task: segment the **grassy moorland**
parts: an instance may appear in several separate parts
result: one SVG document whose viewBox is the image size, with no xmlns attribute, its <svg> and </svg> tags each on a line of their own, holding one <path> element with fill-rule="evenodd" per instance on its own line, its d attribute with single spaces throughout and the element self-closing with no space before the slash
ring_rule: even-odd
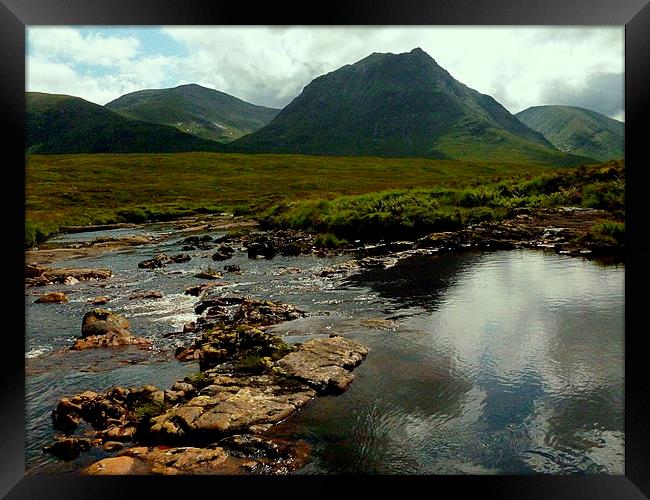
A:
<svg viewBox="0 0 650 500">
<path fill-rule="evenodd" d="M 326 157 L 291 155 L 256 155 L 209 153 L 178 153 L 174 154 L 116 154 L 28 155 L 26 163 L 26 246 L 38 243 L 65 226 L 170 219 L 190 214 L 226 211 L 260 217 L 264 214 L 271 214 L 267 220 L 295 227 L 310 227 L 345 233 L 339 207 L 352 203 L 348 211 L 361 210 L 358 218 L 350 217 L 350 228 L 358 220 L 385 219 L 392 209 L 380 203 L 376 207 L 378 215 L 371 217 L 372 205 L 354 203 L 355 198 L 339 198 L 344 196 L 377 193 L 357 200 L 422 198 L 426 202 L 418 211 L 454 203 L 455 198 L 430 196 L 422 193 L 468 192 L 468 199 L 458 199 L 460 213 L 475 212 L 483 205 L 491 210 L 490 201 L 482 205 L 470 204 L 471 190 L 481 193 L 490 186 L 511 182 L 506 178 L 531 179 L 554 172 L 569 171 L 546 166 L 449 160 L 360 157 Z M 310 207 L 310 217 L 295 216 L 306 208 Z M 323 215 L 316 217 L 313 207 L 323 207 Z M 403 211 L 392 214 L 404 222 Z M 419 202 L 411 202 L 415 208 Z"/>
<path fill-rule="evenodd" d="M 398 189 L 359 195 L 282 202 L 270 210 L 261 221 L 268 227 L 285 227 L 306 229 L 330 236 L 328 242 L 334 246 L 339 239 L 360 238 L 370 240 L 384 238 L 389 239 L 418 237 L 430 232 L 456 230 L 467 224 L 500 219 L 512 215 L 517 208 L 572 206 L 602 209 L 608 212 L 608 219 L 592 228 L 592 238 L 620 243 L 624 236 L 625 180 L 624 161 L 611 161 L 600 165 L 534 173 L 524 172 L 517 176 L 503 177 L 465 178 L 463 184 L 441 184 L 432 188 Z"/>
</svg>

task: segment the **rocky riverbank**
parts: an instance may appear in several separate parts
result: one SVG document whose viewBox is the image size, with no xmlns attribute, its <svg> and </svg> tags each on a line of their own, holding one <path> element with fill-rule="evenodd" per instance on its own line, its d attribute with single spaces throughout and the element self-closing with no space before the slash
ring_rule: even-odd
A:
<svg viewBox="0 0 650 500">
<path fill-rule="evenodd" d="M 52 414 L 52 427 L 62 433 L 44 451 L 68 460 L 99 446 L 106 453 L 118 452 L 118 456 L 106 458 L 83 469 L 85 474 L 198 473 L 228 473 L 247 472 L 286 473 L 304 464 L 308 457 L 307 445 L 268 438 L 263 433 L 301 408 L 317 396 L 343 393 L 355 379 L 352 371 L 369 353 L 362 344 L 337 336 L 309 340 L 303 344 L 288 345 L 278 337 L 260 329 L 272 324 L 295 319 L 305 314 L 293 306 L 241 297 L 221 297 L 201 299 L 196 308 L 197 314 L 208 312 L 203 318 L 201 335 L 188 350 L 200 361 L 201 372 L 178 381 L 166 391 L 150 385 L 137 388 L 116 387 L 101 394 L 89 390 L 60 400 Z M 147 339 L 134 336 L 125 317 L 102 309 L 94 309 L 85 315 L 82 324 L 82 337 L 73 343 L 72 350 L 94 347 L 110 348 L 125 345 L 149 346 Z M 92 428 L 81 435 L 76 433 L 83 423 Z M 230 317 L 225 310 L 226 306 L 236 306 Z"/>
</svg>

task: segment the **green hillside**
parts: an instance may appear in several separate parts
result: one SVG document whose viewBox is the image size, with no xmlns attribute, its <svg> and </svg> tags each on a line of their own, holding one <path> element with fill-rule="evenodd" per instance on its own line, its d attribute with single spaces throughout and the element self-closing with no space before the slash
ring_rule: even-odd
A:
<svg viewBox="0 0 650 500">
<path fill-rule="evenodd" d="M 624 123 L 601 114 L 587 109 L 571 106 L 550 105 L 530 107 L 516 115 L 524 124 L 541 133 L 560 150 L 579 155 L 589 156 L 601 160 L 624 158 Z"/>
<path fill-rule="evenodd" d="M 232 147 L 245 152 L 293 153 L 329 155 L 366 155 L 402 157 L 415 156 L 448 159 L 573 164 L 589 160 L 569 156 L 557 150 L 542 135 L 523 124 L 491 97 L 471 89 L 456 80 L 420 48 L 407 53 L 399 54 L 373 54 L 354 64 L 346 66 L 315 79 L 267 126 L 234 142 Z"/>
<path fill-rule="evenodd" d="M 143 90 L 125 95 L 107 104 L 106 107 L 133 119 L 171 126 L 183 131 L 210 140 L 225 142 L 233 140 L 261 128 L 270 122 L 277 114 L 279 110 L 251 104 L 224 93 L 193 84 L 168 89 L 152 90 Z"/>
<path fill-rule="evenodd" d="M 76 97 L 33 92 L 27 92 L 26 97 L 26 141 L 25 148 L 28 153 L 49 154 L 92 153 L 135 153 L 197 151 L 218 151 L 222 146 L 214 142 L 205 140 L 179 131 L 175 128 L 132 120 L 101 106 Z"/>
</svg>

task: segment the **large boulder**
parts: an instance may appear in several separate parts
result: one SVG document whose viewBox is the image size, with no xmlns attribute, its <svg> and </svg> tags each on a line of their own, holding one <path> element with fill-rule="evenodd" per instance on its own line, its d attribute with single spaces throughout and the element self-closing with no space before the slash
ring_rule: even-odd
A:
<svg viewBox="0 0 650 500">
<path fill-rule="evenodd" d="M 87 337 L 93 335 L 105 335 L 109 333 L 121 333 L 127 331 L 129 327 L 129 321 L 123 316 L 106 309 L 97 308 L 86 313 L 83 318 L 81 332 L 83 337 Z"/>
<path fill-rule="evenodd" d="M 120 315 L 104 309 L 97 308 L 85 314 L 82 323 L 82 334 L 81 338 L 76 339 L 70 350 L 81 350 L 89 348 L 108 347 L 113 347 L 131 345 L 142 347 L 149 347 L 153 344 L 147 339 L 133 335 L 129 330 L 129 323 L 127 319 Z"/>
</svg>

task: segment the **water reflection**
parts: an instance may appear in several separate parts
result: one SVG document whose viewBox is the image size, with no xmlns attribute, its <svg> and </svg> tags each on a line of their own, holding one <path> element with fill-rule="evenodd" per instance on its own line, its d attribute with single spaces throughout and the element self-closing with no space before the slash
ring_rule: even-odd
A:
<svg viewBox="0 0 650 500">
<path fill-rule="evenodd" d="M 341 414 L 338 433 L 360 434 L 363 442 L 373 442 L 373 446 L 342 442 L 334 453 L 329 444 L 305 472 L 364 472 L 465 473 L 469 470 L 485 473 L 623 473 L 623 288 L 624 267 L 598 267 L 591 262 L 537 252 L 523 251 L 466 256 L 459 267 L 455 256 L 413 258 L 390 269 L 366 271 L 348 281 L 350 288 L 370 288 L 391 301 L 393 311 L 408 307 L 411 314 L 401 320 L 397 331 L 365 336 L 358 328 L 348 327 L 347 334 L 364 339 L 371 347 L 372 354 L 360 369 L 349 401 L 332 399 L 326 414 L 321 404 L 308 408 L 292 423 L 286 423 L 285 432 L 299 432 L 300 427 L 332 429 L 323 415 Z M 430 279 L 432 269 L 449 271 L 437 279 Z M 413 281 L 413 295 L 403 284 Z M 339 462 L 345 456 L 347 467 Z"/>
</svg>

